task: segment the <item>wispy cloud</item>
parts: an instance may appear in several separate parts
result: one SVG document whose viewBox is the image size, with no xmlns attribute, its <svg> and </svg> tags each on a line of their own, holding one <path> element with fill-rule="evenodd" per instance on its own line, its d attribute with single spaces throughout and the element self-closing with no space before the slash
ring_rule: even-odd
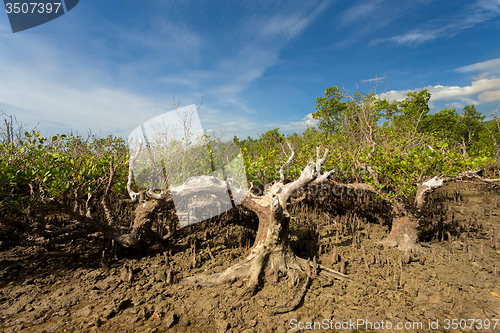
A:
<svg viewBox="0 0 500 333">
<path fill-rule="evenodd" d="M 481 72 L 489 74 L 500 74 L 500 58 L 496 58 L 498 59 L 493 59 L 486 61 L 481 62 L 466 66 L 460 67 L 455 69 L 456 72 L 462 73 L 477 72 Z"/>
<path fill-rule="evenodd" d="M 40 128 L 64 132 L 72 129 L 85 132 L 86 127 L 111 132 L 126 131 L 151 118 L 169 110 L 165 103 L 174 87 L 179 97 L 185 96 L 182 105 L 193 103 L 202 95 L 206 96 L 203 108 L 210 112 L 200 113 L 204 126 L 233 132 L 237 128 L 241 130 L 240 135 L 254 135 L 264 123 L 241 95 L 256 80 L 262 77 L 267 69 L 277 64 L 282 50 L 289 43 L 300 36 L 329 6 L 330 1 L 319 0 L 305 3 L 283 2 L 248 2 L 231 5 L 249 7 L 237 12 L 238 16 L 222 20 L 217 8 L 206 8 L 217 4 L 203 4 L 201 10 L 197 3 L 155 1 L 145 5 L 152 7 L 140 14 L 141 21 L 129 22 L 125 17 L 108 22 L 99 17 L 74 17 L 79 20 L 78 27 L 65 25 L 65 31 L 71 31 L 78 41 L 67 32 L 54 37 L 32 38 L 28 34 L 0 39 L 0 48 L 5 51 L 0 54 L 0 108 L 9 113 L 14 113 L 25 123 L 41 123 Z M 85 37 L 81 35 L 82 20 L 90 26 Z M 132 3 L 127 4 L 129 11 L 139 7 Z M 201 28 L 199 20 L 207 20 Z M 217 16 L 211 16 L 209 10 L 216 12 Z"/>
<path fill-rule="evenodd" d="M 361 80 L 362 83 L 376 82 L 377 83 L 385 79 L 385 76 L 381 77 L 377 77 L 368 79 Z"/>
<path fill-rule="evenodd" d="M 369 45 L 376 45 L 385 42 L 393 42 L 397 44 L 414 46 L 426 42 L 438 39 L 455 37 L 464 30 L 471 28 L 476 25 L 492 19 L 500 15 L 500 0 L 481 0 L 471 5 L 467 5 L 458 15 L 442 17 L 425 23 L 422 27 L 413 29 L 403 34 L 387 38 L 377 39 L 372 40 Z"/>
<path fill-rule="evenodd" d="M 383 0 L 371 0 L 367 1 L 362 1 L 357 3 L 351 7 L 347 9 L 340 14 L 339 21 L 340 25 L 348 25 L 356 22 L 357 24 L 360 20 L 365 19 L 371 15 L 377 8 Z"/>
<path fill-rule="evenodd" d="M 0 84 L 0 104 L 2 109 L 10 114 L 14 114 L 25 123 L 29 123 L 30 126 L 40 122 L 42 131 L 66 132 L 71 129 L 81 133 L 88 129 L 101 130 L 105 133 L 119 133 L 126 136 L 128 130 L 154 116 L 165 112 L 163 103 L 132 92 L 103 85 L 88 86 L 82 89 L 78 84 L 67 84 L 67 80 L 60 82 L 45 79 L 27 71 L 22 71 L 19 66 L 12 67 L 8 63 L 0 65 L 0 71 L 7 84 Z M 33 68 L 26 64 L 25 69 Z M 80 72 L 81 76 L 84 77 L 84 72 Z M 78 71 L 71 73 L 77 75 Z"/>
<path fill-rule="evenodd" d="M 440 34 L 447 29 L 437 29 L 435 30 L 426 31 L 414 30 L 404 34 L 384 39 L 377 39 L 370 42 L 369 45 L 373 46 L 383 42 L 394 42 L 398 44 L 406 44 L 413 45 L 436 39 Z"/>
<path fill-rule="evenodd" d="M 353 45 L 370 36 L 372 36 L 402 17 L 425 5 L 430 0 L 399 1 L 377 0 L 362 0 L 357 2 L 353 5 L 340 13 L 334 21 L 338 29 L 337 35 L 343 36 L 342 39 L 329 46 L 330 49 L 345 49 Z"/>
</svg>

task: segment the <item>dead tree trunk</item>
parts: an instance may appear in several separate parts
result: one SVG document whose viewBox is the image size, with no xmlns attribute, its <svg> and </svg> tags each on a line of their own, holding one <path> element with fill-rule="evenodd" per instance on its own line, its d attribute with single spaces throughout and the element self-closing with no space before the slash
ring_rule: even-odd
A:
<svg viewBox="0 0 500 333">
<path fill-rule="evenodd" d="M 348 188 L 353 190 L 357 193 L 367 193 L 377 194 L 392 207 L 392 224 L 391 231 L 388 237 L 380 242 L 381 245 L 393 247 L 397 247 L 408 255 L 421 251 L 421 247 L 418 243 L 418 237 L 417 233 L 418 223 L 418 219 L 410 211 L 406 210 L 404 205 L 400 202 L 393 199 L 386 199 L 381 192 L 371 185 L 363 183 L 338 183 L 334 181 L 334 185 Z M 429 181 L 419 185 L 419 191 L 417 195 L 417 207 L 425 207 L 427 195 L 442 184 L 438 186 Z"/>
<path fill-rule="evenodd" d="M 259 226 L 255 241 L 246 259 L 220 273 L 208 276 L 201 275 L 185 278 L 182 282 L 195 285 L 210 286 L 231 282 L 236 279 L 248 279 L 247 287 L 234 306 L 237 306 L 254 294 L 258 286 L 261 276 L 267 272 L 279 272 L 288 277 L 292 285 L 298 285 L 291 301 L 287 305 L 275 308 L 272 312 L 279 313 L 291 311 L 297 306 L 304 295 L 311 276 L 311 270 L 309 261 L 295 256 L 290 246 L 289 239 L 289 230 L 290 216 L 287 210 L 287 205 L 292 195 L 300 189 L 307 185 L 326 180 L 330 172 L 320 175 L 320 170 L 329 153 L 327 149 L 321 159 L 318 147 L 316 163 L 311 160 L 301 173 L 298 179 L 288 184 L 284 184 L 283 170 L 291 161 L 294 155 L 293 151 L 288 161 L 280 170 L 281 179 L 271 187 L 265 195 L 260 197 L 249 194 L 242 203 L 242 205 L 255 212 L 259 219 Z M 329 268 L 317 265 L 315 271 L 334 278 L 345 280 L 350 280 L 350 278 Z M 303 282 L 299 282 L 301 275 Z"/>
<path fill-rule="evenodd" d="M 392 206 L 392 225 L 390 233 L 385 239 L 379 242 L 379 244 L 391 247 L 396 247 L 405 253 L 406 260 L 409 261 L 412 253 L 418 253 L 423 250 L 419 242 L 417 233 L 419 216 L 415 216 L 411 211 L 406 209 L 404 204 L 394 199 L 385 199 L 386 202 Z M 418 214 L 423 213 L 426 208 L 428 195 L 448 181 L 459 178 L 466 174 L 466 172 L 452 179 L 448 178 L 436 177 L 417 185 L 417 191 L 414 205 L 415 204 Z M 373 186 L 364 184 L 348 184 L 347 187 L 362 189 L 364 191 L 380 195 L 384 200 L 384 196 L 380 191 L 376 190 Z"/>
<path fill-rule="evenodd" d="M 391 231 L 387 238 L 380 242 L 380 244 L 393 247 L 398 247 L 399 250 L 404 251 L 408 261 L 411 253 L 418 253 L 422 251 L 422 249 L 418 242 L 417 227 L 418 229 L 418 217 L 411 212 L 406 210 L 402 204 L 398 202 L 393 202 L 393 219 Z M 444 184 L 445 179 L 442 178 L 435 177 L 427 181 L 417 185 L 417 191 L 415 201 L 415 205 L 419 213 L 423 213 L 426 208 L 428 195 Z"/>
<path fill-rule="evenodd" d="M 485 179 L 479 176 L 483 170 L 479 169 L 464 172 L 459 174 L 455 177 L 450 178 L 438 177 L 438 176 L 417 185 L 417 190 L 414 204 L 417 210 L 417 216 L 404 208 L 404 205 L 399 202 L 392 202 L 393 212 L 393 221 L 391 231 L 387 238 L 380 242 L 380 244 L 393 247 L 397 247 L 406 253 L 407 259 L 411 253 L 417 253 L 422 251 L 422 247 L 418 244 L 418 237 L 417 232 L 419 215 L 425 212 L 427 204 L 428 197 L 432 192 L 446 183 L 452 181 L 464 181 L 476 180 L 490 184 L 499 182 L 499 179 Z"/>
<path fill-rule="evenodd" d="M 393 217 L 391 231 L 389 235 L 383 240 L 379 244 L 397 248 L 402 251 L 404 251 L 408 261 L 410 257 L 411 253 L 418 253 L 422 251 L 422 249 L 418 241 L 417 229 L 419 225 L 417 217 L 410 212 L 406 210 L 402 204 L 398 202 L 394 202 L 392 207 L 393 211 Z"/>
</svg>

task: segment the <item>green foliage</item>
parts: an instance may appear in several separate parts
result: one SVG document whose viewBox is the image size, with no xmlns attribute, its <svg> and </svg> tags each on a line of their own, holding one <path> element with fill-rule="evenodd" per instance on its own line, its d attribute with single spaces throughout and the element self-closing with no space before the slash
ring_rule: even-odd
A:
<svg viewBox="0 0 500 333">
<path fill-rule="evenodd" d="M 108 176 L 111 156 L 115 155 L 120 167 L 115 177 L 114 190 L 123 191 L 126 187 L 126 151 L 125 142 L 120 138 L 110 137 L 91 140 L 70 134 L 66 135 L 56 135 L 50 138 L 45 138 L 38 132 L 24 132 L 24 136 L 17 145 L 5 144 L 0 145 L 0 208 L 7 206 L 19 210 L 23 210 L 39 201 L 39 196 L 29 194 L 42 189 L 48 196 L 60 198 L 64 196 L 68 197 L 83 196 L 95 190 L 97 186 L 104 185 L 99 181 Z"/>
<path fill-rule="evenodd" d="M 465 106 L 462 114 L 458 114 L 455 110 L 445 109 L 434 115 L 429 115 L 429 106 L 430 94 L 426 89 L 416 92 L 409 92 L 404 100 L 391 102 L 379 98 L 373 93 L 365 95 L 356 92 L 352 97 L 344 95 L 338 87 L 332 86 L 326 89 L 324 97 L 318 97 L 313 117 L 319 120 L 319 129 L 309 128 L 301 135 L 293 134 L 286 137 L 286 141 L 290 142 L 296 151 L 295 158 L 286 175 L 291 178 L 297 177 L 310 158 L 315 155 L 315 147 L 330 148 L 330 157 L 323 167 L 337 170 L 336 176 L 339 181 L 357 178 L 380 188 L 386 188 L 387 197 L 409 197 L 415 192 L 417 183 L 437 175 L 451 177 L 466 170 L 485 166 L 492 161 L 493 156 L 497 156 L 500 149 L 500 126 L 493 122 L 486 127 L 483 122 L 484 118 L 473 106 Z M 258 184 L 269 182 L 278 178 L 277 168 L 286 161 L 288 151 L 283 143 L 284 136 L 273 130 L 264 134 L 257 140 L 250 139 L 238 141 L 244 152 L 245 164 L 249 179 Z M 359 171 L 363 165 L 370 165 L 376 172 L 377 180 L 367 173 Z"/>
<path fill-rule="evenodd" d="M 316 106 L 317 111 L 312 114 L 313 118 L 319 120 L 319 126 L 320 130 L 330 133 L 337 133 L 340 129 L 340 125 L 342 122 L 343 115 L 347 107 L 346 103 L 341 100 L 345 98 L 343 93 L 337 86 L 331 86 L 325 90 L 325 96 L 316 98 Z"/>
<path fill-rule="evenodd" d="M 433 115 L 424 116 L 420 128 L 421 131 L 432 135 L 446 142 L 457 149 L 459 149 L 464 157 L 469 156 L 473 157 L 480 156 L 493 156 L 493 142 L 491 139 L 490 131 L 484 121 L 485 116 L 481 115 L 476 109 L 474 105 L 468 105 L 463 108 L 462 114 L 460 114 L 454 109 L 444 109 Z"/>
<path fill-rule="evenodd" d="M 406 97 L 402 102 L 397 103 L 398 109 L 394 118 L 395 125 L 400 128 L 409 127 L 409 128 L 417 126 L 422 118 L 425 118 L 430 110 L 428 105 L 431 95 L 426 89 L 424 89 L 418 92 L 408 92 Z"/>
<path fill-rule="evenodd" d="M 167 146 L 149 147 L 164 158 L 164 168 L 150 168 L 155 158 L 152 154 L 142 154 L 134 170 L 135 176 L 141 175 L 148 186 L 158 182 L 165 171 L 169 186 L 177 185 L 189 177 L 217 170 L 226 165 L 226 176 L 242 180 L 244 176 L 255 185 L 265 185 L 279 179 L 279 168 L 287 161 L 290 154 L 288 143 L 295 149 L 294 161 L 285 169 L 285 176 L 290 179 L 296 179 L 310 159 L 315 158 L 316 147 L 329 148 L 329 159 L 324 164 L 324 169 L 337 171 L 335 175 L 337 181 L 363 181 L 384 190 L 388 198 L 412 196 L 418 183 L 436 175 L 452 177 L 465 170 L 484 167 L 488 175 L 500 177 L 500 120 L 484 124 L 484 118 L 472 105 L 464 107 L 461 114 L 454 109 L 444 109 L 433 115 L 429 114 L 429 94 L 427 90 L 409 92 L 403 101 L 389 102 L 372 94 L 355 93 L 352 97 L 344 95 L 337 86 L 326 88 L 325 97 L 317 97 L 314 118 L 319 120 L 319 128 L 308 128 L 301 134 L 284 135 L 276 128 L 261 134 L 258 139 L 235 137 L 229 144 L 205 135 L 199 139 L 202 144 L 197 146 L 181 141 L 172 142 Z M 123 139 L 110 136 L 106 138 L 84 138 L 70 134 L 45 138 L 38 131 L 26 132 L 19 141 L 0 144 L 0 208 L 7 206 L 20 210 L 37 203 L 38 196 L 30 194 L 32 188 L 36 193 L 40 187 L 49 195 L 61 198 L 83 196 L 95 190 L 108 175 L 111 156 L 115 156 L 115 164 L 118 168 L 113 189 L 116 193 L 125 193 L 128 171 L 128 151 Z M 365 169 L 366 164 L 374 169 L 376 174 L 368 174 Z M 245 169 L 238 161 L 237 156 L 242 156 Z M 242 150 L 234 149 L 234 144 Z"/>
</svg>

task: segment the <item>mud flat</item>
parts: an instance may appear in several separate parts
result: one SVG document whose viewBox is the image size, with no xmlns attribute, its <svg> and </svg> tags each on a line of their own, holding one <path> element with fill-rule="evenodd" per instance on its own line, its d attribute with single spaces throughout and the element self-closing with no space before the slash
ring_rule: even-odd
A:
<svg viewBox="0 0 500 333">
<path fill-rule="evenodd" d="M 231 305 L 245 287 L 244 280 L 209 288 L 186 285 L 179 282 L 182 278 L 201 273 L 217 273 L 242 260 L 253 242 L 257 228 L 255 216 L 240 209 L 192 226 L 180 229 L 173 240 L 146 250 L 122 251 L 115 255 L 111 252 L 102 260 L 102 239 L 81 240 L 48 248 L 12 246 L 0 252 L 0 330 L 4 332 L 292 332 L 306 331 L 323 332 L 381 331 L 403 327 L 405 332 L 426 332 L 433 328 L 438 331 L 487 332 L 500 331 L 500 252 L 498 236 L 500 207 L 498 189 L 467 183 L 451 183 L 432 194 L 429 210 L 420 222 L 420 240 L 426 253 L 415 255 L 407 263 L 402 252 L 376 244 L 388 234 L 389 210 L 373 197 L 313 197 L 292 205 L 291 244 L 297 255 L 306 258 L 316 257 L 318 263 L 344 272 L 355 281 L 349 282 L 318 276 L 312 278 L 303 301 L 294 312 L 271 316 L 271 309 L 288 302 L 294 287 L 287 277 L 267 274 L 256 294 L 241 307 L 232 310 Z"/>
</svg>

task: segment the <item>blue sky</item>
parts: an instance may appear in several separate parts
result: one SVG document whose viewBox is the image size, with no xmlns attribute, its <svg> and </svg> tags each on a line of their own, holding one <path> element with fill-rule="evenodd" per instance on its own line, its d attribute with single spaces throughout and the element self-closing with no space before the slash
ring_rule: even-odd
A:
<svg viewBox="0 0 500 333">
<path fill-rule="evenodd" d="M 14 115 L 29 128 L 37 125 L 42 134 L 66 133 L 72 130 L 85 136 L 89 128 L 94 133 L 113 134 L 125 137 L 137 126 L 171 109 L 166 102 L 172 103 L 172 88 L 183 106 L 204 101 L 198 115 L 204 128 L 221 131 L 228 136 L 254 136 L 277 127 L 284 133 L 299 132 L 316 123 L 311 117 L 316 97 L 322 96 L 327 86 L 343 84 L 351 94 L 357 91 L 356 83 L 366 93 L 373 79 L 383 77 L 378 91 L 385 90 L 390 100 L 404 98 L 405 92 L 427 88 L 433 95 L 431 101 L 432 113 L 447 107 L 461 109 L 464 105 L 475 104 L 479 111 L 488 116 L 500 106 L 500 0 L 458 1 L 417 0 L 413 1 L 376 0 L 348 1 L 135 1 L 130 0 L 112 1 L 82 0 L 73 10 L 51 22 L 16 34 L 12 33 L 6 13 L 0 15 L 0 110 Z"/>
</svg>

